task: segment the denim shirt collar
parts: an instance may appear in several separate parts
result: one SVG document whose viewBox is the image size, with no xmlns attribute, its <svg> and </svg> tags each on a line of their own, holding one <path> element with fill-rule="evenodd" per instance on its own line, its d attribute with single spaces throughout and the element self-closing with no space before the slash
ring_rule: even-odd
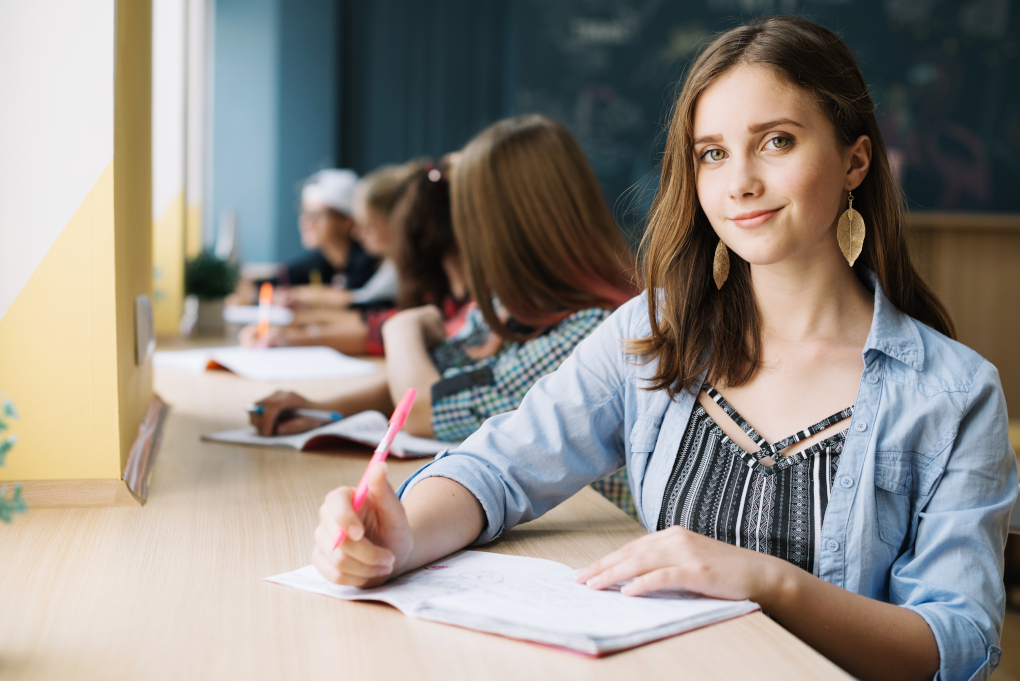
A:
<svg viewBox="0 0 1020 681">
<path fill-rule="evenodd" d="M 863 283 L 874 291 L 874 310 L 871 328 L 863 349 L 863 355 L 866 362 L 868 350 L 876 350 L 919 371 L 923 370 L 925 355 L 923 342 L 913 320 L 907 315 L 895 307 L 885 294 L 874 272 L 866 271 L 867 280 Z"/>
</svg>

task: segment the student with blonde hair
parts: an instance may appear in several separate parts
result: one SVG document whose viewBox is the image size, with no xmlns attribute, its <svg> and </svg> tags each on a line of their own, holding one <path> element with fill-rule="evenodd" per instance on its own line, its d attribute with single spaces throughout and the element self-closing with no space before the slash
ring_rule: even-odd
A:
<svg viewBox="0 0 1020 681">
<path fill-rule="evenodd" d="M 804 19 L 776 16 L 753 21 L 720 35 L 694 62 L 676 103 L 643 251 L 648 292 L 617 310 L 557 371 L 536 382 L 516 411 L 492 418 L 464 443 L 413 474 L 395 495 L 380 465 L 370 469 L 368 501 L 355 514 L 350 487 L 331 491 L 320 510 L 313 560 L 327 580 L 370 587 L 540 516 L 583 487 L 626 464 L 639 514 L 649 533 L 577 572 L 577 580 L 595 590 L 619 585 L 627 596 L 677 588 L 726 599 L 753 599 L 784 627 L 855 676 L 868 679 L 987 679 L 998 663 L 1004 610 L 1003 551 L 1011 508 L 1017 496 L 1017 461 L 1009 442 L 1005 401 L 995 367 L 956 341 L 950 317 L 910 263 L 902 198 L 893 178 L 865 82 L 850 50 L 835 33 Z M 494 285 L 503 273 L 476 271 Z M 341 527 L 348 536 L 335 550 L 332 541 Z M 510 190 L 527 197 L 532 184 Z"/>
<path fill-rule="evenodd" d="M 476 430 L 490 416 L 514 409 L 534 382 L 563 363 L 576 346 L 618 307 L 637 293 L 632 256 L 602 196 L 596 180 L 579 145 L 563 126 L 543 116 L 527 116 L 498 122 L 475 137 L 462 152 L 450 178 L 443 168 L 428 169 L 422 182 L 438 185 L 449 182 L 452 223 L 457 249 L 447 253 L 448 286 L 468 290 L 477 304 L 458 333 L 448 338 L 437 304 L 401 311 L 382 328 L 387 358 L 388 384 L 362 394 L 315 404 L 347 414 L 374 407 L 387 413 L 408 387 L 416 388 L 419 396 L 405 427 L 413 434 L 458 441 Z M 317 424 L 300 418 L 277 422 L 280 411 L 314 404 L 292 393 L 279 393 L 264 401 L 265 414 L 252 420 L 265 434 L 297 432 Z"/>
</svg>

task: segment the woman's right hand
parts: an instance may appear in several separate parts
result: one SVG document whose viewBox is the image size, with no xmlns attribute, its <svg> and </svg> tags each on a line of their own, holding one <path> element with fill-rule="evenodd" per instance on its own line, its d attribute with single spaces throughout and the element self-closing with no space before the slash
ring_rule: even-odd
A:
<svg viewBox="0 0 1020 681">
<path fill-rule="evenodd" d="M 319 405 L 295 393 L 287 391 L 277 391 L 268 397 L 256 403 L 264 408 L 261 414 L 255 413 L 250 413 L 250 422 L 258 428 L 259 434 L 265 437 L 276 435 L 287 435 L 306 431 L 324 424 L 322 420 L 304 417 L 297 417 L 279 421 L 282 412 L 302 408 L 321 408 Z"/>
<path fill-rule="evenodd" d="M 406 571 L 414 543 L 410 526 L 403 506 L 386 479 L 386 464 L 370 464 L 368 494 L 359 512 L 355 513 L 353 507 L 354 487 L 341 487 L 330 491 L 320 509 L 320 521 L 314 533 L 313 563 L 323 576 L 332 583 L 367 588 L 380 585 L 390 578 Z M 334 550 L 333 545 L 340 528 L 346 532 L 346 538 Z"/>
</svg>

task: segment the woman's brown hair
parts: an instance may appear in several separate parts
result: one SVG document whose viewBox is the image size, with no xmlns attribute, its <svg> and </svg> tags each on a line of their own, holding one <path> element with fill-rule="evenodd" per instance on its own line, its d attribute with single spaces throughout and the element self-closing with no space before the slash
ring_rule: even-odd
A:
<svg viewBox="0 0 1020 681">
<path fill-rule="evenodd" d="M 699 96 L 727 71 L 741 64 L 768 68 L 776 76 L 808 92 L 832 122 L 838 142 L 848 147 L 864 134 L 871 138 L 873 154 L 870 170 L 854 194 L 854 208 L 861 213 L 868 227 L 863 249 L 853 268 L 864 282 L 867 270 L 873 271 L 889 300 L 900 310 L 948 336 L 956 335 L 949 315 L 912 266 L 908 250 L 903 199 L 891 173 L 886 152 L 865 81 L 849 48 L 833 31 L 795 17 L 777 16 L 758 19 L 722 34 L 705 49 L 692 66 L 675 105 L 663 160 L 660 187 L 652 206 L 641 249 L 646 285 L 655 295 L 647 296 L 651 335 L 629 343 L 631 352 L 645 360 L 659 360 L 648 389 L 665 389 L 672 398 L 681 390 L 696 391 L 698 377 L 709 367 L 713 379 L 735 387 L 750 380 L 760 365 L 762 354 L 762 318 L 754 295 L 749 264 L 731 251 L 729 279 L 719 291 L 712 281 L 712 262 L 718 239 L 697 199 L 692 135 L 695 109 Z"/>
<path fill-rule="evenodd" d="M 424 162 L 419 160 L 413 160 L 403 164 L 388 164 L 380 166 L 360 179 L 356 188 L 361 194 L 366 206 L 372 209 L 385 218 L 389 217 L 398 201 L 403 195 L 412 177 L 422 167 Z"/>
<path fill-rule="evenodd" d="M 450 292 L 450 285 L 443 266 L 443 259 L 458 252 L 452 226 L 448 169 L 445 164 L 435 165 L 431 162 L 420 162 L 407 181 L 406 199 L 408 203 L 402 224 L 393 226 L 398 243 L 395 260 L 400 277 L 400 287 L 397 298 L 398 307 L 402 309 L 430 303 L 441 306 Z"/>
<path fill-rule="evenodd" d="M 516 323 L 539 329 L 557 323 L 576 310 L 592 307 L 614 309 L 637 293 L 633 258 L 607 205 L 582 149 L 566 128 L 545 116 L 529 115 L 500 121 L 481 132 L 466 146 L 454 170 L 451 191 L 453 225 L 470 290 L 490 329 L 505 339 L 525 339 L 497 317 L 491 298 L 494 293 Z"/>
</svg>

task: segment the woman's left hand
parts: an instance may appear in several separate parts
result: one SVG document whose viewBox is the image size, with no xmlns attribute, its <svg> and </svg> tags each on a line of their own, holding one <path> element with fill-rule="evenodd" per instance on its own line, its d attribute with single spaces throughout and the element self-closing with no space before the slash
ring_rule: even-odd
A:
<svg viewBox="0 0 1020 681">
<path fill-rule="evenodd" d="M 603 589 L 630 580 L 621 590 L 630 597 L 661 590 L 684 590 L 712 597 L 731 600 L 749 599 L 757 602 L 781 586 L 788 564 L 782 560 L 707 537 L 679 526 L 675 526 L 637 539 L 577 572 L 577 580 L 595 589 Z"/>
</svg>

